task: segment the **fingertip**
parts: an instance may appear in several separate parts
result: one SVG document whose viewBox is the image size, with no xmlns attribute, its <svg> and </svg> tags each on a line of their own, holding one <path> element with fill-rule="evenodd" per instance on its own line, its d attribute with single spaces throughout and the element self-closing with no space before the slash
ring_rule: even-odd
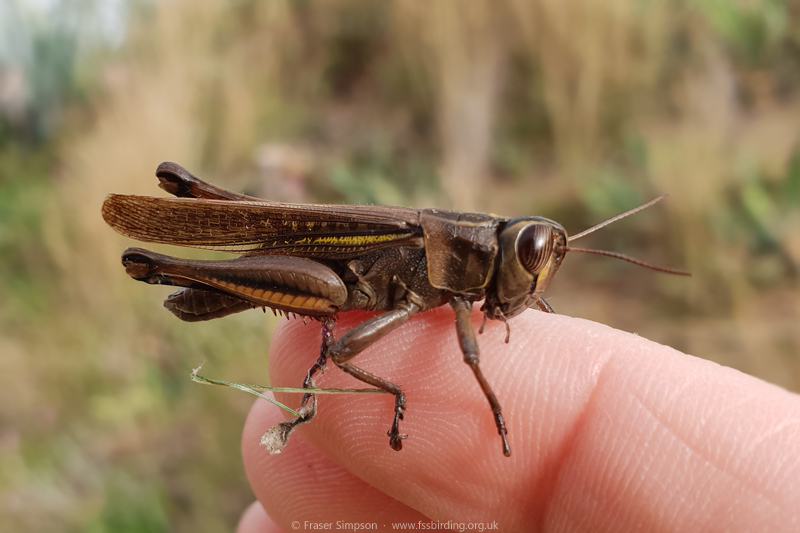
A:
<svg viewBox="0 0 800 533">
<path fill-rule="evenodd" d="M 781 526 L 799 518 L 794 503 L 798 494 L 798 463 L 787 472 L 787 458 L 800 456 L 800 432 L 785 423 L 789 420 L 800 420 L 800 404 L 796 396 L 758 379 L 635 336 L 600 326 L 584 342 L 594 350 L 608 354 L 597 373 L 591 394 L 566 446 L 558 477 L 554 483 L 545 527 L 556 529 L 591 527 L 600 531 L 617 531 L 662 529 L 679 530 L 781 530 Z"/>
</svg>

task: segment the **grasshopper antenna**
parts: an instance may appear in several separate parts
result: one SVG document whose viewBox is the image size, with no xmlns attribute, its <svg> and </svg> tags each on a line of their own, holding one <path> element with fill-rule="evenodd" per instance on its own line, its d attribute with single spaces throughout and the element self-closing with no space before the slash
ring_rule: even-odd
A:
<svg viewBox="0 0 800 533">
<path fill-rule="evenodd" d="M 683 270 L 657 266 L 649 264 L 635 258 L 620 253 L 602 250 L 587 249 L 567 247 L 565 251 L 576 252 L 600 255 L 616 258 L 651 270 L 671 274 L 685 276 L 691 276 L 691 273 Z"/>
<path fill-rule="evenodd" d="M 648 208 L 669 196 L 668 194 L 663 194 L 646 203 L 600 223 L 576 235 L 568 237 L 568 243 L 590 234 L 612 223 L 627 217 Z M 576 251 L 576 248 L 571 250 Z"/>
<path fill-rule="evenodd" d="M 566 251 L 601 255 L 615 258 L 649 269 L 660 272 L 676 275 L 687 276 L 691 276 L 691 273 L 682 270 L 656 266 L 617 252 L 570 247 L 566 247 Z M 609 219 L 573 236 L 568 237 L 568 243 L 576 240 L 592 233 L 612 223 L 627 217 L 648 208 L 669 196 L 668 194 L 663 194 L 650 201 L 637 207 Z"/>
</svg>

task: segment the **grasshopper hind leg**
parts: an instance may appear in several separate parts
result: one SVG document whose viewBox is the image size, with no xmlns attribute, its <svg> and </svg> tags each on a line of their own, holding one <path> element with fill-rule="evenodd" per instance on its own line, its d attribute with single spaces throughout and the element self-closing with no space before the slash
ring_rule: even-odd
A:
<svg viewBox="0 0 800 533">
<path fill-rule="evenodd" d="M 280 453 L 288 443 L 291 433 L 300 426 L 309 422 L 314 418 L 317 412 L 317 395 L 312 393 L 305 393 L 302 398 L 300 409 L 298 410 L 299 416 L 281 422 L 269 429 L 262 437 L 260 443 L 266 446 L 271 453 Z M 317 360 L 308 371 L 302 383 L 303 388 L 315 387 L 313 376 L 319 370 L 324 371 L 328 355 L 328 348 L 333 342 L 333 330 L 335 323 L 335 317 L 325 317 L 320 319 L 322 326 L 322 339 L 320 349 L 320 354 Z"/>
<path fill-rule="evenodd" d="M 317 371 L 324 372 L 328 356 L 328 349 L 334 342 L 333 330 L 336 322 L 335 317 L 326 317 L 321 319 L 321 341 L 319 357 L 316 361 L 309 369 L 302 383 L 302 388 L 314 387 L 313 376 Z M 310 399 L 316 404 L 316 394 L 304 394 L 300 406 L 305 407 Z"/>
</svg>

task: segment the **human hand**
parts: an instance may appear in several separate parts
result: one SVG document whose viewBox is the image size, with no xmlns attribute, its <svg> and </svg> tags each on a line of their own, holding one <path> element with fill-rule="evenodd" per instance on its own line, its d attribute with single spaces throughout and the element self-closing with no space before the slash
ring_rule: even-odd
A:
<svg viewBox="0 0 800 533">
<path fill-rule="evenodd" d="M 800 522 L 800 396 L 741 373 L 597 323 L 529 310 L 511 321 L 511 344 L 504 344 L 505 325 L 491 321 L 480 339 L 481 367 L 503 406 L 513 456 L 505 458 L 488 403 L 460 354 L 451 309 L 441 308 L 419 315 L 357 357 L 354 363 L 403 387 L 408 405 L 400 430 L 408 436 L 400 453 L 390 449 L 386 432 L 391 424 L 394 398 L 390 395 L 320 395 L 318 417 L 295 432 L 283 454 L 271 455 L 257 442 L 265 430 L 284 418 L 280 411 L 265 401 L 256 402 L 245 424 L 242 449 L 248 478 L 259 501 L 246 511 L 237 529 L 240 533 L 307 530 L 307 523 L 378 523 L 378 529 L 392 529 L 392 524 L 441 522 L 497 524 L 500 531 L 798 531 Z M 319 350 L 319 325 L 283 320 L 274 336 L 270 353 L 270 373 L 273 384 L 298 386 Z M 330 365 L 317 386 L 363 388 L 363 384 Z M 364 312 L 344 313 L 336 325 L 337 337 L 365 318 Z M 298 395 L 279 395 L 282 402 L 298 404 Z M 475 311 L 472 325 L 479 326 L 481 316 Z"/>
</svg>

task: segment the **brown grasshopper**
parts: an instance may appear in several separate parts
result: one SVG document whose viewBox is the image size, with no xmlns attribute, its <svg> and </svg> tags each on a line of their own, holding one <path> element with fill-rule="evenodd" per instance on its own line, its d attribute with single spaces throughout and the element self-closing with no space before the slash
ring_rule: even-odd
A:
<svg viewBox="0 0 800 533">
<path fill-rule="evenodd" d="M 138 248 L 128 248 L 121 258 L 128 275 L 143 282 L 184 287 L 167 298 L 163 305 L 183 321 L 204 321 L 259 307 L 319 319 L 323 325 L 322 353 L 302 384 L 308 387 L 316 370 L 324 368 L 327 358 L 357 379 L 395 395 L 394 419 L 388 434 L 391 448 L 400 451 L 405 437 L 398 428 L 407 406 L 402 388 L 352 364 L 352 358 L 420 312 L 449 303 L 456 315 L 456 331 L 463 355 L 490 404 L 505 456 L 511 456 L 501 405 L 479 367 L 479 349 L 470 319 L 473 302 L 483 301 L 484 320 L 488 319 L 506 321 L 530 307 L 553 312 L 542 296 L 567 252 L 595 253 L 617 258 L 655 270 L 684 276 L 686 272 L 652 266 L 618 253 L 570 247 L 569 243 L 604 226 L 653 205 L 666 194 L 570 238 L 560 224 L 537 215 L 513 218 L 438 209 L 415 209 L 393 206 L 292 204 L 267 201 L 225 190 L 201 181 L 179 165 L 165 161 L 156 170 L 161 188 L 178 198 L 166 198 L 111 194 L 101 208 L 105 221 L 119 233 L 142 241 L 194 247 L 243 254 L 238 258 L 220 261 L 179 259 Z M 334 340 L 331 332 L 337 313 L 356 309 L 383 311 Z M 286 434 L 312 417 L 315 407 L 288 424 Z"/>
</svg>

